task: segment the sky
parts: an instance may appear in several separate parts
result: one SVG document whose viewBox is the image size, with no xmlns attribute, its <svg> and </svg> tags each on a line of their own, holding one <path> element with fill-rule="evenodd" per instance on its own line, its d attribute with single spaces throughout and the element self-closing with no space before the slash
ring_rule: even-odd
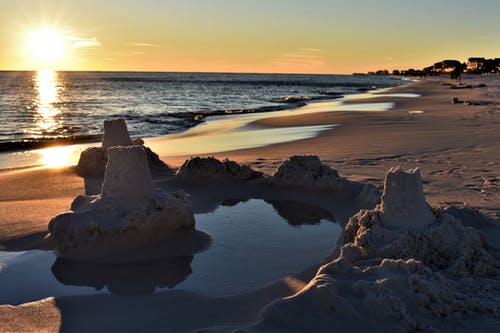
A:
<svg viewBox="0 0 500 333">
<path fill-rule="evenodd" d="M 457 59 L 463 61 L 472 56 L 500 57 L 500 0 L 344 0 L 138 0 L 0 0 L 0 70 L 37 70 L 45 68 L 63 70 L 172 71 L 216 72 L 305 73 L 348 73 L 387 69 L 421 68 L 444 59 Z M 58 36 L 56 42 L 39 37 L 41 31 L 50 31 Z"/>
</svg>

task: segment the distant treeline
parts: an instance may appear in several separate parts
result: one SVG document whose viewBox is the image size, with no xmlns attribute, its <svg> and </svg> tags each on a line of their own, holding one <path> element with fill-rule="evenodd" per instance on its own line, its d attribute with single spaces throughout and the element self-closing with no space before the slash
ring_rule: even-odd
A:
<svg viewBox="0 0 500 333">
<path fill-rule="evenodd" d="M 416 76 L 435 76 L 443 74 L 449 74 L 456 73 L 454 74 L 465 73 L 481 74 L 492 73 L 500 73 L 500 58 L 489 59 L 476 57 L 470 57 L 467 62 L 461 62 L 457 60 L 444 60 L 422 69 L 413 69 L 413 68 L 402 70 L 396 70 L 390 71 L 385 69 L 366 73 L 369 75 L 393 75 Z"/>
</svg>

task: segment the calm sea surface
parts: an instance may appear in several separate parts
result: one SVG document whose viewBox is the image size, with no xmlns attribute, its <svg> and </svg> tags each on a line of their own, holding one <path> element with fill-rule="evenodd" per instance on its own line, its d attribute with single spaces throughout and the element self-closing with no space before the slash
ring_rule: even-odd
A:
<svg viewBox="0 0 500 333">
<path fill-rule="evenodd" d="M 43 71 L 39 72 L 0 72 L 0 151 L 34 148 L 53 143 L 70 143 L 96 141 L 100 139 L 103 120 L 116 117 L 126 118 L 132 136 L 151 137 L 181 131 L 197 124 L 210 115 L 269 111 L 293 108 L 303 105 L 301 99 L 308 100 L 330 99 L 362 91 L 399 85 L 406 82 L 391 77 L 371 76 L 327 75 L 236 74 L 196 73 L 89 72 L 62 72 Z M 306 97 L 290 99 L 284 101 L 287 96 Z"/>
</svg>

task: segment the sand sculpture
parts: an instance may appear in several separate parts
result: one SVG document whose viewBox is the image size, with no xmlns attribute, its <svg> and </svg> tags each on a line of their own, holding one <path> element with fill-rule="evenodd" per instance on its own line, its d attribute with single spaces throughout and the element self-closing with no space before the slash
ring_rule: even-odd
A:
<svg viewBox="0 0 500 333">
<path fill-rule="evenodd" d="M 194 218 L 188 196 L 183 192 L 169 194 L 155 188 L 148 166 L 145 150 L 140 146 L 119 146 L 107 148 L 108 162 L 105 171 L 101 194 L 92 196 L 80 196 L 75 199 L 71 206 L 72 211 L 57 216 L 49 222 L 49 231 L 56 244 L 56 252 L 58 256 L 75 259 L 92 260 L 130 248 L 157 241 L 174 231 L 181 229 L 194 229 Z"/>
<path fill-rule="evenodd" d="M 102 147 L 92 147 L 88 148 L 81 153 L 76 169 L 77 174 L 83 177 L 103 177 L 108 157 L 106 153 L 107 148 L 115 146 L 128 146 L 135 145 L 142 146 L 146 154 L 149 167 L 152 172 L 161 171 L 173 175 L 172 171 L 165 163 L 160 160 L 158 155 L 149 148 L 145 146 L 143 140 L 139 138 L 130 138 L 125 120 L 123 119 L 104 120 L 104 132 L 103 136 Z"/>
<path fill-rule="evenodd" d="M 398 168 L 392 168 L 387 174 L 381 203 L 372 210 L 362 210 L 350 219 L 330 262 L 320 268 L 315 278 L 304 288 L 293 296 L 273 302 L 264 309 L 256 325 L 247 327 L 241 331 L 256 332 L 291 328 L 295 331 L 309 331 L 326 332 L 333 327 L 351 329 L 367 328 L 372 323 L 386 329 L 397 331 L 416 330 L 436 331 L 442 325 L 457 319 L 485 315 L 500 316 L 500 263 L 482 234 L 474 228 L 464 227 L 460 220 L 442 209 L 432 210 L 425 201 L 418 169 L 405 172 Z"/>
<path fill-rule="evenodd" d="M 424 196 L 419 169 L 410 170 L 406 173 L 400 168 L 391 168 L 386 176 L 382 198 L 383 204 L 379 206 L 380 212 L 380 219 L 383 226 L 388 227 L 400 227 L 423 230 L 432 224 L 435 220 L 435 216 L 426 202 Z"/>
<path fill-rule="evenodd" d="M 104 132 L 103 136 L 102 147 L 106 149 L 107 148 L 115 146 L 124 146 L 131 145 L 132 141 L 129 135 L 127 127 L 124 119 L 116 119 L 112 120 L 104 120 Z"/>
</svg>

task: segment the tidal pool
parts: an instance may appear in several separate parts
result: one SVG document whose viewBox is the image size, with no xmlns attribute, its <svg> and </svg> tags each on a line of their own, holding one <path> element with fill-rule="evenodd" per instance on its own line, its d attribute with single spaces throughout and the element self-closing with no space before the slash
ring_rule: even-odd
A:
<svg viewBox="0 0 500 333">
<path fill-rule="evenodd" d="M 51 251 L 34 250 L 19 252 L 0 252 L 0 304 L 19 304 L 51 296 L 82 295 L 109 293 L 133 295 L 148 294 L 173 288 L 185 290 L 211 296 L 225 296 L 241 294 L 260 288 L 285 276 L 299 272 L 310 265 L 322 263 L 324 258 L 330 254 L 342 230 L 331 212 L 305 204 L 286 201 L 266 201 L 259 199 L 244 200 L 227 200 L 210 213 L 196 214 L 196 229 L 211 239 L 210 245 L 187 254 L 143 263 L 113 265 L 107 264 L 76 263 L 56 258 Z"/>
</svg>

